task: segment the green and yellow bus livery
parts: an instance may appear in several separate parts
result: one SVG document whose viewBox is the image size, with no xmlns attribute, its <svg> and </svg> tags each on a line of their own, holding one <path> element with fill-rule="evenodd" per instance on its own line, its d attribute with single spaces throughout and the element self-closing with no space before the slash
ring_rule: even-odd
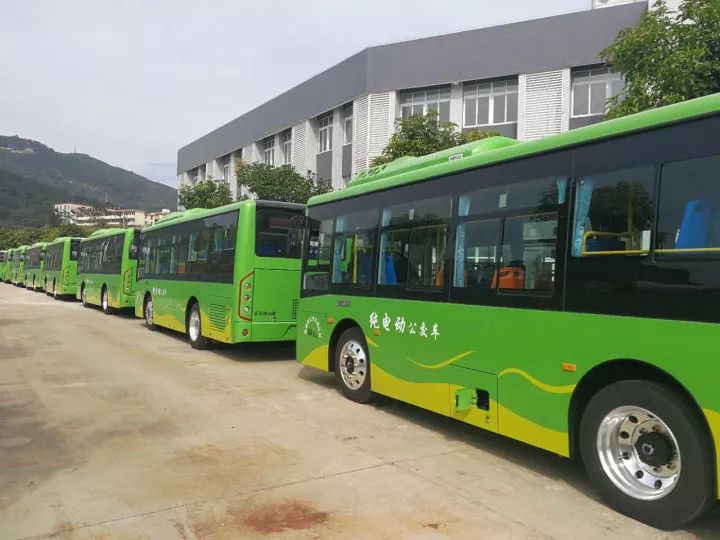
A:
<svg viewBox="0 0 720 540">
<path fill-rule="evenodd" d="M 295 340 L 300 277 L 300 255 L 299 242 L 293 242 L 289 233 L 294 219 L 301 224 L 304 205 L 248 200 L 211 210 L 195 209 L 171 215 L 142 230 L 139 244 L 138 279 L 135 306 L 136 316 L 143 318 L 150 329 L 160 326 L 186 333 L 193 348 L 205 348 L 210 340 L 225 343 Z"/>
<path fill-rule="evenodd" d="M 27 250 L 25 256 L 25 287 L 34 291 L 44 290 L 45 251 L 48 243 L 43 242 L 39 242 L 30 246 Z"/>
<path fill-rule="evenodd" d="M 45 272 L 44 289 L 47 294 L 57 298 L 70 296 L 75 297 L 77 293 L 77 268 L 81 238 L 67 237 L 58 237 L 47 245 L 45 259 Z"/>
<path fill-rule="evenodd" d="M 317 196 L 309 200 L 296 358 L 303 364 L 335 373 L 339 389 L 349 398 L 364 403 L 380 393 L 565 456 L 581 456 L 592 481 L 613 507 L 637 519 L 662 527 L 678 526 L 704 513 L 717 499 L 720 450 L 720 396 L 713 382 L 720 380 L 720 310 L 720 190 L 716 181 L 720 176 L 720 94 L 528 142 L 496 137 L 419 158 L 408 157 L 360 173 L 344 191 Z"/>
<path fill-rule="evenodd" d="M 135 284 L 137 261 L 137 248 L 135 244 L 135 229 L 112 228 L 99 230 L 80 242 L 76 298 L 82 301 L 84 306 L 96 305 L 101 307 L 106 314 L 110 314 L 114 309 L 134 308 L 135 296 Z"/>
</svg>

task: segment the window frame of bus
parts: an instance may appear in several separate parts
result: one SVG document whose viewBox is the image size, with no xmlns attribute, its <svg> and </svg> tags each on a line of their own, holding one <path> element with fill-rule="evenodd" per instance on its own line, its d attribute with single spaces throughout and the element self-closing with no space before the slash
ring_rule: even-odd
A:
<svg viewBox="0 0 720 540">
<path fill-rule="evenodd" d="M 376 208 L 372 208 L 340 213 L 334 216 L 332 228 L 332 237 L 330 253 L 329 276 L 329 289 L 331 294 L 365 296 L 374 293 L 374 289 L 376 280 L 379 242 L 378 229 L 380 209 Z M 367 228 L 360 229 L 361 232 L 372 232 L 373 238 L 370 278 L 368 284 L 338 283 L 334 282 L 335 272 L 336 241 L 339 233 L 344 235 L 347 231 L 338 233 L 338 218 L 364 213 L 370 214 L 374 212 L 375 222 L 375 226 Z"/>
<path fill-rule="evenodd" d="M 572 149 L 528 157 L 457 173 L 453 188 L 455 199 L 452 226 L 452 262 L 450 296 L 450 303 L 473 304 L 534 309 L 562 309 L 564 293 L 566 247 L 572 165 Z M 459 225 L 493 220 L 497 222 L 497 236 L 495 252 L 495 272 L 502 267 L 502 249 L 505 236 L 505 225 L 507 220 L 550 213 L 557 215 L 554 246 L 555 254 L 555 265 L 552 290 L 514 289 L 504 289 L 497 286 L 485 288 L 455 287 L 455 280 L 458 233 Z M 473 212 L 471 208 L 467 216 L 460 216 L 461 197 L 476 191 L 520 187 L 525 183 L 547 180 L 549 186 L 554 179 L 558 188 L 557 202 L 553 208 L 543 208 L 541 212 L 537 207 L 511 205 L 492 212 L 487 211 Z"/>
<path fill-rule="evenodd" d="M 303 235 L 301 271 L 301 297 L 317 296 L 322 295 L 329 294 L 330 290 L 332 257 L 333 251 L 335 221 L 334 214 L 328 211 L 333 209 L 335 205 L 331 204 L 314 207 L 308 207 L 308 214 L 306 220 L 306 224 Z M 319 238 L 323 222 L 330 222 L 330 240 L 328 260 L 327 264 L 319 264 L 320 259 L 312 259 L 318 261 L 318 264 L 313 266 L 309 264 L 310 260 L 309 255 L 311 239 L 315 230 Z M 309 273 L 327 274 L 327 282 L 323 288 L 310 288 L 306 287 L 306 278 Z M 319 216 L 310 216 L 315 212 L 319 212 Z"/>
<path fill-rule="evenodd" d="M 136 275 L 136 280 L 160 280 L 198 282 L 207 282 L 229 284 L 233 283 L 239 248 L 238 243 L 241 231 L 240 226 L 240 209 L 234 209 L 230 211 L 208 215 L 154 229 L 140 234 Z M 205 220 L 234 215 L 235 235 L 233 248 L 232 267 L 230 273 L 186 272 L 177 273 L 177 267 L 179 260 L 179 251 L 176 255 L 176 273 L 145 272 L 144 267 L 146 260 L 146 245 L 149 240 L 171 237 L 185 233 L 188 237 L 186 264 L 199 262 L 201 260 L 189 261 L 190 237 L 194 233 L 201 237 L 204 233 L 215 230 L 204 227 Z M 212 252 L 208 249 L 205 261 L 207 270 L 211 260 Z M 191 225 L 198 222 L 203 222 L 203 229 L 193 229 Z M 208 236 L 208 246 L 212 244 L 214 236 Z M 159 247 L 170 247 L 171 251 L 175 243 Z M 157 269 L 157 259 L 153 268 Z"/>
<path fill-rule="evenodd" d="M 455 211 L 455 198 L 450 190 L 442 184 L 449 177 L 439 177 L 431 180 L 419 182 L 377 194 L 382 198 L 384 204 L 380 204 L 380 221 L 376 237 L 375 290 L 378 297 L 446 302 L 448 298 L 450 276 L 452 275 L 452 218 Z M 444 249 L 442 258 L 443 272 L 442 286 L 411 285 L 409 281 L 411 266 L 411 253 L 413 245 L 413 231 L 439 227 L 445 227 Z M 384 233 L 408 230 L 408 255 L 406 280 L 405 285 L 380 283 L 380 263 L 382 238 Z M 446 198 L 448 203 L 448 215 L 439 219 L 415 222 L 414 217 L 405 222 L 383 225 L 384 213 L 387 209 L 402 205 L 415 206 L 414 203 L 437 200 L 439 198 Z"/>
</svg>

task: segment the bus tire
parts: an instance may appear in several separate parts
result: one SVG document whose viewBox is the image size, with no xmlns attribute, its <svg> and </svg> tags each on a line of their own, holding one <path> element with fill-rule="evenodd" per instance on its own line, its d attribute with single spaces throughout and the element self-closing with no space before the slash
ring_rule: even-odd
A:
<svg viewBox="0 0 720 540">
<path fill-rule="evenodd" d="M 56 287 L 56 282 L 57 281 L 53 280 L 52 290 L 52 294 L 53 298 L 57 300 L 58 299 L 58 295 Z"/>
<path fill-rule="evenodd" d="M 334 362 L 336 382 L 341 393 L 350 400 L 360 403 L 371 403 L 375 398 L 375 393 L 371 390 L 370 367 L 370 358 L 366 341 L 362 332 L 357 326 L 346 330 L 342 333 L 338 341 L 334 352 L 335 358 Z"/>
<path fill-rule="evenodd" d="M 86 288 L 84 284 L 81 287 L 81 300 L 83 307 L 89 307 L 87 300 L 86 292 Z"/>
<path fill-rule="evenodd" d="M 202 335 L 202 323 L 200 310 L 198 303 L 193 303 L 189 311 L 187 322 L 187 334 L 191 345 L 194 349 L 203 350 L 208 347 L 208 339 Z"/>
<path fill-rule="evenodd" d="M 154 322 L 154 306 L 152 297 L 149 293 L 144 300 L 143 311 L 143 315 L 145 322 L 146 326 L 149 330 L 154 331 L 158 329 Z"/>
<path fill-rule="evenodd" d="M 627 380 L 611 384 L 597 392 L 590 400 L 583 413 L 580 428 L 580 448 L 583 461 L 589 477 L 608 503 L 619 512 L 655 527 L 666 529 L 678 527 L 699 517 L 714 503 L 716 478 L 712 447 L 706 424 L 694 406 L 683 396 L 670 387 L 656 382 L 641 380 Z"/>
<path fill-rule="evenodd" d="M 113 309 L 109 303 L 109 297 L 107 288 L 104 284 L 101 290 L 101 304 L 102 310 L 104 314 L 109 315 L 113 313 Z"/>
</svg>

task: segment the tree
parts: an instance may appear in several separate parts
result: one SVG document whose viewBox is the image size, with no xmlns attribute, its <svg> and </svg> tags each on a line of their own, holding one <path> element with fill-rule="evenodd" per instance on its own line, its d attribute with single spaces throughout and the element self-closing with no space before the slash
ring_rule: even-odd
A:
<svg viewBox="0 0 720 540">
<path fill-rule="evenodd" d="M 421 156 L 454 147 L 459 145 L 497 135 L 499 133 L 476 130 L 461 131 L 456 124 L 449 122 L 439 122 L 436 111 L 429 111 L 425 116 L 414 116 L 395 120 L 395 130 L 383 152 L 373 160 L 372 166 L 384 164 L 405 156 Z"/>
<path fill-rule="evenodd" d="M 309 171 L 304 176 L 299 173 L 290 165 L 285 165 L 277 167 L 259 163 L 246 164 L 240 161 L 236 171 L 238 186 L 244 186 L 259 199 L 287 202 L 292 202 L 305 204 L 310 197 L 332 191 L 332 186 L 330 182 L 318 178 Z"/>
<path fill-rule="evenodd" d="M 228 183 L 223 181 L 216 181 L 211 178 L 207 180 L 200 182 L 194 186 L 189 185 L 185 185 L 180 188 L 179 195 L 179 205 L 185 209 L 200 208 L 210 209 L 230 204 L 234 201 Z"/>
<path fill-rule="evenodd" d="M 659 0 L 642 17 L 637 26 L 621 31 L 614 44 L 601 52 L 601 58 L 616 71 L 622 73 L 626 82 L 624 92 L 609 100 L 608 118 L 619 117 L 645 110 L 675 103 L 720 91 L 720 3 L 716 0 L 684 0 L 676 15 L 668 9 L 663 0 Z"/>
<path fill-rule="evenodd" d="M 22 245 L 29 245 L 39 242 L 50 242 L 59 237 L 87 237 L 97 228 L 93 227 L 88 227 L 71 224 L 65 224 L 55 227 L 17 228 L 0 228 L 0 250 L 4 250 L 18 247 Z"/>
</svg>

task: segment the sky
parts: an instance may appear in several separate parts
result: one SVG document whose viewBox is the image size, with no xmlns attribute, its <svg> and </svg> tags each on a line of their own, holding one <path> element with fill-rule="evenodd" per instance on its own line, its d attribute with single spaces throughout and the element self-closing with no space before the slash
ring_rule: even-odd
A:
<svg viewBox="0 0 720 540">
<path fill-rule="evenodd" d="M 589 9 L 592 0 L 312 0 L 240 1 L 234 0 L 0 0 L 0 135 L 17 135 L 39 141 L 61 152 L 81 152 L 177 188 L 176 163 L 177 149 L 368 46 Z"/>
</svg>

